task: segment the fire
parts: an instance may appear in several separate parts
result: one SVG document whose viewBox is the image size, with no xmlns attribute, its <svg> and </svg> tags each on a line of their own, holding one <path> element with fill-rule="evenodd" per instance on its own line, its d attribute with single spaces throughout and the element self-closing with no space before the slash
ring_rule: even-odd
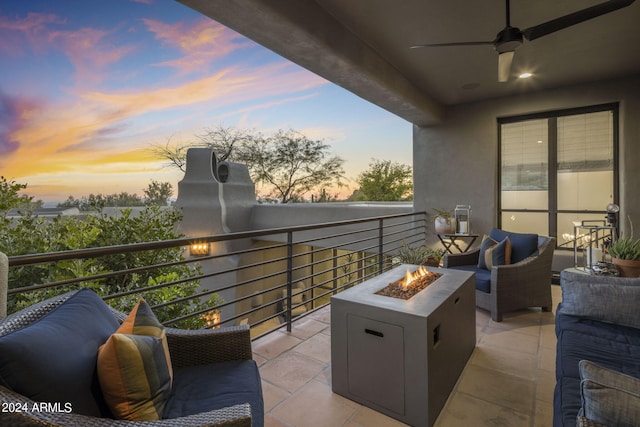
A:
<svg viewBox="0 0 640 427">
<path fill-rule="evenodd" d="M 424 266 L 420 266 L 416 271 L 412 272 L 407 270 L 406 274 L 401 286 L 403 290 L 407 290 L 411 286 L 413 282 L 423 277 L 427 276 L 431 274 Z"/>
</svg>

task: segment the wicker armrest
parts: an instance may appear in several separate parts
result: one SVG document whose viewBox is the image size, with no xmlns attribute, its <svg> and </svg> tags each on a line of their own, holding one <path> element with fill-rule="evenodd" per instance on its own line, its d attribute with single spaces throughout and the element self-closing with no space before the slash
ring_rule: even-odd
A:
<svg viewBox="0 0 640 427">
<path fill-rule="evenodd" d="M 250 328 L 246 325 L 206 330 L 187 330 L 167 328 L 167 338 L 173 368 L 203 365 L 220 362 L 239 360 L 252 360 L 252 352 L 250 334 Z"/>
<path fill-rule="evenodd" d="M 465 265 L 474 265 L 478 263 L 478 260 L 480 249 L 476 249 L 471 251 L 463 253 L 449 254 L 444 254 L 443 265 L 446 268 Z"/>
<path fill-rule="evenodd" d="M 195 426 L 238 427 L 251 427 L 251 409 L 248 403 L 233 406 L 179 418 L 154 421 L 137 422 L 122 420 L 116 420 L 108 418 L 99 418 L 64 412 L 64 402 L 61 403 L 61 410 L 57 412 L 38 411 L 39 404 L 5 388 L 0 385 L 0 403 L 6 404 L 6 410 L 0 412 L 0 425 L 14 426 L 18 427 L 25 426 L 35 426 L 66 427 L 72 426 L 139 427 L 186 427 Z"/>
</svg>

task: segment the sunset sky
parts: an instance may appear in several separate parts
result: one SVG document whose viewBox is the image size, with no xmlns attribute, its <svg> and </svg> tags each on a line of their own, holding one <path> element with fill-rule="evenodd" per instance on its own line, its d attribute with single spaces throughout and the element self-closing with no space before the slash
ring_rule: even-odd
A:
<svg viewBox="0 0 640 427">
<path fill-rule="evenodd" d="M 74 0 L 2 0 L 0 4 L 0 175 L 28 185 L 27 193 L 49 202 L 96 193 L 109 194 L 122 191 L 140 194 L 152 179 L 171 182 L 176 191 L 182 173 L 162 166 L 162 159 L 154 158 L 150 150 L 151 145 L 165 145 L 168 141 L 189 142 L 206 128 L 218 125 L 255 129 L 268 134 L 280 129 L 294 129 L 331 144 L 334 153 L 344 158 L 348 177 L 355 178 L 374 157 L 411 164 L 411 124 L 294 64 L 225 27 L 173 0 L 120 0 L 98 1 Z M 349 193 L 356 187 L 351 183 Z"/>
</svg>

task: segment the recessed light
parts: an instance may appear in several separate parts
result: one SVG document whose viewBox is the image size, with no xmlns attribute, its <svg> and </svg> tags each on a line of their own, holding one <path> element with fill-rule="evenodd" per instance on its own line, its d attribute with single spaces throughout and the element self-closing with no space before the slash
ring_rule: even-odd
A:
<svg viewBox="0 0 640 427">
<path fill-rule="evenodd" d="M 533 74 L 528 72 L 526 72 L 519 75 L 518 78 L 523 79 L 529 78 L 533 76 Z"/>
</svg>

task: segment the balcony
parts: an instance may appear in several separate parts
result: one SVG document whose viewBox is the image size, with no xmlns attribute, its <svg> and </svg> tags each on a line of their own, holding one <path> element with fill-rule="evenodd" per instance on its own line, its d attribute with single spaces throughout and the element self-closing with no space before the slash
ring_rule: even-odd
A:
<svg viewBox="0 0 640 427">
<path fill-rule="evenodd" d="M 166 321 L 167 325 L 217 312 L 221 315 L 208 323 L 206 328 L 247 323 L 251 326 L 254 354 L 262 375 L 267 426 L 372 426 L 403 425 L 397 421 L 333 393 L 331 389 L 330 330 L 330 296 L 390 269 L 400 262 L 396 254 L 403 243 L 422 244 L 426 238 L 426 214 L 418 212 L 406 213 L 312 225 L 262 230 L 131 245 L 9 257 L 9 269 L 24 274 L 32 266 L 36 272 L 53 263 L 80 263 L 84 260 L 158 251 L 180 248 L 185 257 L 177 265 L 199 265 L 198 274 L 178 278 L 167 275 L 167 280 L 103 296 L 106 301 L 128 300 L 164 289 L 175 289 L 198 280 L 202 293 L 156 304 L 154 310 L 208 296 L 215 293 L 223 295 L 224 301 Z M 500 323 L 492 322 L 487 312 L 476 310 L 477 346 L 437 422 L 438 426 L 480 425 L 545 426 L 551 424 L 555 365 L 554 314 L 531 310 L 511 314 Z M 9 282 L 8 299 L 15 302 L 32 294 L 89 286 L 117 279 L 119 284 L 146 271 L 163 270 L 177 263 L 158 256 L 158 264 L 130 266 L 120 271 L 104 272 L 22 287 Z M 560 287 L 553 287 L 555 307 L 560 299 Z M 305 283 L 304 288 L 295 288 L 297 283 Z"/>
</svg>

